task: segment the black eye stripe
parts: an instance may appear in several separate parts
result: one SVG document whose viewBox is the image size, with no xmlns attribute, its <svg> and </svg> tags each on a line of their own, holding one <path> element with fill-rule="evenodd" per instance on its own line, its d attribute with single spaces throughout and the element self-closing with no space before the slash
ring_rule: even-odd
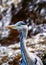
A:
<svg viewBox="0 0 46 65">
<path fill-rule="evenodd" d="M 21 23 L 19 24 L 21 25 L 27 25 L 23 22 Z"/>
<path fill-rule="evenodd" d="M 18 26 L 22 25 L 26 25 L 27 24 L 23 22 L 19 22 Z"/>
<path fill-rule="evenodd" d="M 23 25 L 27 25 L 26 24 L 24 21 L 20 21 L 15 24 L 15 25 L 19 26 Z"/>
<path fill-rule="evenodd" d="M 20 26 L 19 24 L 18 26 Z"/>
</svg>

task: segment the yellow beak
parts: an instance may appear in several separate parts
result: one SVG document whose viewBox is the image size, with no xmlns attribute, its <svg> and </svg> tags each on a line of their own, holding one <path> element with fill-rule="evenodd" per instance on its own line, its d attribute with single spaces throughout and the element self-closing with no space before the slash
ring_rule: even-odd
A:
<svg viewBox="0 0 46 65">
<path fill-rule="evenodd" d="M 16 27 L 15 26 L 9 25 L 4 28 L 12 29 Z"/>
</svg>

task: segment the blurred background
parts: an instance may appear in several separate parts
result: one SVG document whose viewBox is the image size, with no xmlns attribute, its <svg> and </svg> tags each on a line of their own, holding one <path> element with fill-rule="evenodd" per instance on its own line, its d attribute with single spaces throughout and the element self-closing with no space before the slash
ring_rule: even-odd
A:
<svg viewBox="0 0 46 65">
<path fill-rule="evenodd" d="M 36 52 L 34 53 L 38 52 L 38 54 L 36 55 L 40 56 L 40 57 L 42 60 L 44 64 L 45 65 L 46 65 L 46 40 L 45 42 L 46 38 L 46 0 L 0 0 L 0 50 L 1 48 L 0 52 L 1 50 L 0 56 L 1 60 L 0 61 L 0 65 L 6 65 L 4 64 L 9 65 L 19 65 L 19 61 L 21 57 L 20 48 L 19 42 L 20 38 L 20 34 L 22 33 L 16 30 L 11 30 L 3 28 L 5 27 L 5 26 L 17 23 L 19 21 L 23 21 L 27 24 L 28 28 L 28 32 L 27 41 L 26 40 L 28 48 L 30 46 L 32 47 L 32 51 L 30 47 L 29 50 L 29 51 Z M 33 50 L 35 47 L 34 48 L 35 45 L 32 46 L 31 42 L 32 44 L 33 40 L 35 40 L 37 41 L 38 44 L 38 42 L 36 38 L 38 38 L 38 40 L 42 39 L 41 38 L 44 39 L 44 42 L 40 43 L 43 45 L 43 47 L 39 45 L 38 46 L 40 47 L 37 47 L 41 49 L 39 49 L 36 51 L 37 50 L 33 51 Z M 10 59 L 9 61 L 9 57 L 11 59 L 12 57 L 12 62 Z M 32 39 L 32 37 L 35 37 L 35 39 L 34 38 Z M 6 52 L 7 49 L 9 51 Z M 42 44 L 45 43 L 44 45 Z M 32 42 L 30 41 L 32 40 Z M 44 51 L 44 55 L 43 53 Z M 2 57 L 1 55 L 2 53 Z M 3 58 L 3 62 L 2 60 Z M 44 47 L 44 50 L 43 48 Z M 4 53 L 5 52 L 5 55 Z M 13 53 L 14 52 L 16 53 Z M 40 39 L 39 38 L 40 37 Z"/>
</svg>

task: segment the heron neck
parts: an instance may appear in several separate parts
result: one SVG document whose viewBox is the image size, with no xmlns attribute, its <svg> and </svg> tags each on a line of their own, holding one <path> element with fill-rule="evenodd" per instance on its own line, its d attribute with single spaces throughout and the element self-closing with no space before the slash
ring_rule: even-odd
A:
<svg viewBox="0 0 46 65">
<path fill-rule="evenodd" d="M 25 41 L 26 37 L 25 37 L 27 30 L 26 32 L 24 31 L 23 30 L 20 38 L 20 46 L 21 50 L 22 58 L 25 64 L 26 65 L 36 65 L 37 61 L 37 56 L 35 54 L 31 53 L 29 54 L 28 50 L 27 49 Z M 39 64 L 42 65 L 44 64 Z"/>
<path fill-rule="evenodd" d="M 26 54 L 25 50 L 24 41 L 26 39 L 25 34 L 26 36 L 26 32 L 24 31 L 23 30 L 20 38 L 20 45 L 22 58 L 23 60 L 26 64 L 27 65 Z"/>
</svg>

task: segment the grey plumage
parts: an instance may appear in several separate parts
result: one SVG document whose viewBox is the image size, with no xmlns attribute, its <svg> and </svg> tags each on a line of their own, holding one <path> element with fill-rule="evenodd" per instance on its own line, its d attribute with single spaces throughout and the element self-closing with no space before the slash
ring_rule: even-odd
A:
<svg viewBox="0 0 46 65">
<path fill-rule="evenodd" d="M 28 28 L 26 24 L 23 22 L 21 21 L 19 22 L 14 25 L 11 25 L 7 27 L 9 28 L 16 29 L 22 32 L 22 33 L 20 37 L 20 46 L 22 57 L 22 61 L 21 59 L 20 65 L 43 65 L 43 64 L 41 60 L 38 56 L 31 52 L 30 54 L 26 46 L 25 41 L 27 37 L 28 32 Z"/>
</svg>

